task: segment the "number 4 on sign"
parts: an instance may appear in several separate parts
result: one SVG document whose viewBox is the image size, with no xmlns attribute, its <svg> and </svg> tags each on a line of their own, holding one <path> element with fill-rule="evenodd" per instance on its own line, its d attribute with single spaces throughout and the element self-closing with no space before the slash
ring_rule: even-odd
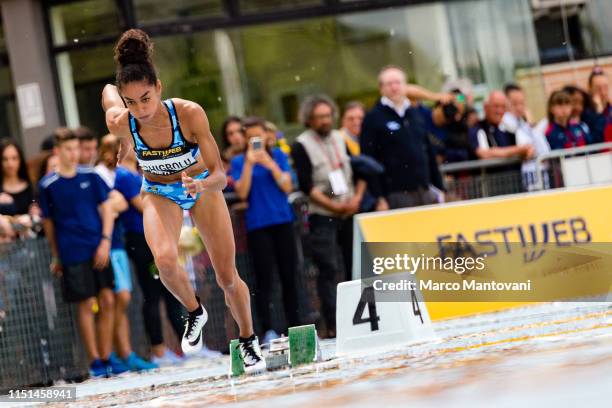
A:
<svg viewBox="0 0 612 408">
<path fill-rule="evenodd" d="M 358 305 L 353 317 L 353 325 L 356 325 L 370 322 L 371 331 L 376 331 L 380 329 L 378 323 L 381 318 L 377 315 L 374 288 L 372 287 L 367 287 L 363 289 Z M 366 303 L 368 308 L 369 318 L 364 318 L 362 317 L 365 309 Z"/>
<path fill-rule="evenodd" d="M 364 287 L 364 282 L 356 280 L 338 283 L 336 317 L 337 329 L 336 356 L 351 355 L 358 353 L 368 353 L 375 349 L 387 349 L 403 345 L 411 342 L 429 339 L 435 337 L 425 302 L 418 300 L 422 297 L 416 289 L 408 298 L 407 292 L 404 301 L 381 301 L 381 295 L 371 286 Z"/>
</svg>

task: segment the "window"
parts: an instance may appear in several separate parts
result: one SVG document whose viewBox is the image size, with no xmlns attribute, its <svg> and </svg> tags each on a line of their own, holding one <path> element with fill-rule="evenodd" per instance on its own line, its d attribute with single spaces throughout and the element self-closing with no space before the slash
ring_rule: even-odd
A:
<svg viewBox="0 0 612 408">
<path fill-rule="evenodd" d="M 119 35 L 121 31 L 120 20 L 116 5 L 117 2 L 113 0 L 88 0 L 53 6 L 50 10 L 50 18 L 52 37 L 54 46 L 62 46 L 70 43 L 74 43 L 94 37 L 108 35 Z"/>
<path fill-rule="evenodd" d="M 192 17 L 217 17 L 226 15 L 222 0 L 174 0 L 170 1 L 150 0 L 134 0 L 134 6 L 137 18 L 139 23 L 147 23 L 160 22 L 168 20 L 182 19 Z"/>
<path fill-rule="evenodd" d="M 281 9 L 292 9 L 323 5 L 321 0 L 240 0 L 240 12 L 243 14 L 274 11 Z"/>
</svg>

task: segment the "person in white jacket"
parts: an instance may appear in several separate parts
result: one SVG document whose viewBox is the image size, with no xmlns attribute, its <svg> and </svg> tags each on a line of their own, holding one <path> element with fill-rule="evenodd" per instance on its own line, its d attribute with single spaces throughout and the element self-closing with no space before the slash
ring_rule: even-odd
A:
<svg viewBox="0 0 612 408">
<path fill-rule="evenodd" d="M 536 158 L 551 151 L 543 131 L 536 127 L 531 126 L 530 114 L 526 107 L 525 95 L 523 89 L 519 86 L 515 84 L 509 84 L 505 86 L 504 90 L 508 103 L 508 108 L 502 119 L 502 127 L 507 131 L 515 134 L 516 140 L 516 145 L 524 145 L 531 144 L 534 148 Z M 533 190 L 538 179 L 536 174 L 537 170 L 536 165 L 536 159 L 532 160 L 524 161 L 521 168 L 525 187 L 529 191 Z"/>
</svg>

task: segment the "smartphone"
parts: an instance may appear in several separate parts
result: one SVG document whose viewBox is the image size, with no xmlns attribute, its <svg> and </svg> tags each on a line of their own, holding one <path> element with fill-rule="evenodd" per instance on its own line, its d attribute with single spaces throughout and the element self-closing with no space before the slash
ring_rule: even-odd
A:
<svg viewBox="0 0 612 408">
<path fill-rule="evenodd" d="M 253 149 L 254 150 L 258 150 L 262 149 L 263 145 L 263 141 L 262 137 L 257 136 L 253 136 L 249 141 Z"/>
</svg>

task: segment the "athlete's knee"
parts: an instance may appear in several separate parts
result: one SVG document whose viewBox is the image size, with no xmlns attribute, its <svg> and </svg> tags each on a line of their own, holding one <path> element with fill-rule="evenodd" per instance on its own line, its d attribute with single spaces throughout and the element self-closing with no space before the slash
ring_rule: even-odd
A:
<svg viewBox="0 0 612 408">
<path fill-rule="evenodd" d="M 178 265 L 178 252 L 170 250 L 165 251 L 161 252 L 155 257 L 155 264 L 161 276 L 170 276 L 176 273 Z"/>
<path fill-rule="evenodd" d="M 240 279 L 235 269 L 232 271 L 227 271 L 224 273 L 216 273 L 216 280 L 220 288 L 226 292 L 232 292 L 236 287 Z"/>
</svg>

